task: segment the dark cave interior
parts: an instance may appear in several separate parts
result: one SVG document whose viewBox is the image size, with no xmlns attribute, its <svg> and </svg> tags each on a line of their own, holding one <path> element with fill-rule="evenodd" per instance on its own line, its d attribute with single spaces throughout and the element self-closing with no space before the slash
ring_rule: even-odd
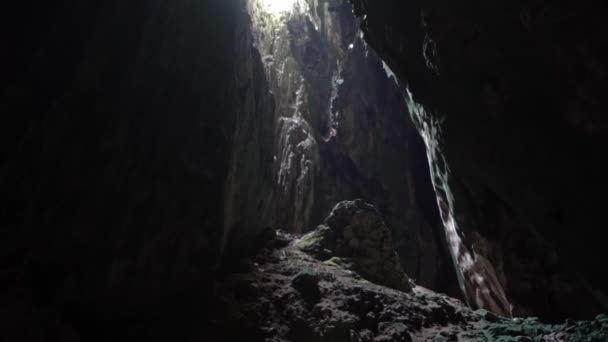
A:
<svg viewBox="0 0 608 342">
<path fill-rule="evenodd" d="M 608 292 L 605 206 L 608 135 L 606 84 L 608 73 L 608 7 L 600 1 L 497 0 L 493 1 L 403 0 L 134 0 L 64 0 L 37 4 L 9 0 L 1 12 L 0 146 L 0 341 L 222 341 L 245 340 L 270 342 L 489 341 L 608 341 Z"/>
</svg>

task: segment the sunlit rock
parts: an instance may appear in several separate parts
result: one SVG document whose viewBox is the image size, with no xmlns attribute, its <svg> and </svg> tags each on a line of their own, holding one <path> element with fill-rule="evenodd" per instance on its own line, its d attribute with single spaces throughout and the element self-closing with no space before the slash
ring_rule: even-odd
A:
<svg viewBox="0 0 608 342">
<path fill-rule="evenodd" d="M 324 224 L 301 238 L 297 244 L 300 249 L 322 260 L 328 260 L 328 264 L 333 264 L 356 270 L 362 276 L 370 281 L 404 291 L 412 291 L 408 276 L 403 271 L 398 257 L 393 245 L 390 231 L 375 208 L 371 205 L 360 200 L 342 202 L 337 204 L 326 219 Z"/>
<path fill-rule="evenodd" d="M 424 145 L 409 116 L 408 109 L 394 77 L 387 76 L 383 63 L 363 41 L 350 5 L 336 0 L 301 0 L 279 15 L 270 13 L 266 1 L 252 0 L 248 2 L 254 46 L 260 53 L 271 95 L 276 105 L 273 111 L 274 141 L 273 175 L 275 179 L 273 202 L 275 207 L 274 226 L 295 233 L 303 233 L 320 224 L 335 203 L 352 198 L 364 198 L 378 209 L 392 232 L 394 247 L 398 250 L 402 267 L 422 284 L 458 295 L 455 274 L 440 236 L 441 226 L 424 151 Z M 359 241 L 354 240 L 350 242 L 354 247 Z"/>
<path fill-rule="evenodd" d="M 566 317 L 585 317 L 608 310 L 606 291 L 608 283 L 603 271 L 607 257 L 605 223 L 605 195 L 608 191 L 604 165 L 608 164 L 606 142 L 608 102 L 605 93 L 607 52 L 604 46 L 606 8 L 591 1 L 574 2 L 494 1 L 481 5 L 474 1 L 374 1 L 350 0 L 361 19 L 365 40 L 381 57 L 399 81 L 414 120 L 426 143 L 430 167 L 445 228 L 445 233 L 463 291 L 472 305 L 513 316 L 537 315 L 554 320 Z"/>
</svg>

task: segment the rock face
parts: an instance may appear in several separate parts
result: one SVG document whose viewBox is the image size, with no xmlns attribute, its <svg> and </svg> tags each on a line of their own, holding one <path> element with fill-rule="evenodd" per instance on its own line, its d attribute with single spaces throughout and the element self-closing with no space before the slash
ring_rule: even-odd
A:
<svg viewBox="0 0 608 342">
<path fill-rule="evenodd" d="M 496 1 L 482 4 L 476 1 L 376 1 L 352 0 L 356 13 L 364 18 L 362 25 L 366 40 L 401 80 L 410 110 L 427 146 L 431 170 L 448 240 L 460 277 L 463 290 L 471 303 L 507 315 L 537 314 L 550 319 L 568 316 L 589 316 L 606 307 L 606 282 L 604 262 L 608 257 L 605 242 L 603 195 L 608 189 L 605 173 L 607 124 L 605 114 L 608 104 L 602 89 L 608 75 L 605 62 L 608 58 L 605 40 L 599 38 L 607 33 L 606 8 L 596 2 Z"/>
<path fill-rule="evenodd" d="M 347 264 L 352 263 L 354 269 L 361 274 L 364 278 L 376 283 L 407 292 L 412 290 L 408 276 L 402 270 L 398 256 L 394 249 L 389 228 L 384 223 L 378 211 L 371 205 L 360 200 L 342 202 L 336 205 L 325 221 L 324 225 L 319 226 L 316 230 L 302 237 L 298 244 L 300 249 L 322 260 L 329 260 L 334 263 Z M 330 259 L 336 257 L 340 259 Z"/>
<path fill-rule="evenodd" d="M 205 339 L 201 330 L 211 329 L 204 309 L 213 289 L 211 270 L 217 265 L 224 240 L 223 260 L 269 224 L 268 204 L 272 193 L 272 103 L 259 55 L 254 48 L 247 14 L 239 1 L 69 1 L 41 4 L 35 10 L 24 4 L 7 5 L 1 13 L 3 41 L 0 86 L 0 111 L 4 119 L 0 129 L 0 340 L 12 341 L 43 340 L 144 340 Z"/>
<path fill-rule="evenodd" d="M 274 109 L 274 179 L 275 227 L 296 233 L 306 232 L 323 221 L 335 203 L 354 198 L 363 198 L 378 208 L 390 229 L 404 269 L 421 283 L 432 288 L 458 295 L 453 267 L 443 241 L 440 218 L 429 174 L 424 144 L 411 120 L 401 92 L 373 51 L 369 50 L 358 32 L 358 21 L 352 14 L 352 6 L 336 0 L 300 0 L 291 11 L 279 15 L 268 12 L 263 1 L 251 0 L 248 5 L 256 47 L 260 52 L 270 89 L 276 105 Z"/>
<path fill-rule="evenodd" d="M 240 249 L 263 229 L 275 226 L 275 207 L 273 174 L 274 124 L 273 124 L 275 104 L 274 98 L 270 93 L 270 86 L 267 80 L 259 51 L 255 47 L 250 18 L 242 12 L 245 4 L 241 4 L 235 32 L 234 81 L 228 95 L 233 100 L 232 105 L 228 110 L 233 119 L 228 129 L 232 135 L 232 139 L 226 148 L 230 155 L 228 172 L 226 176 L 223 200 L 222 254 L 238 254 Z"/>
<path fill-rule="evenodd" d="M 228 299 L 238 311 L 232 314 L 233 320 L 226 324 L 231 327 L 239 325 L 240 329 L 228 329 L 236 335 L 219 337 L 216 341 L 240 340 L 274 342 L 355 342 L 428 341 L 439 342 L 462 341 L 490 342 L 555 341 L 605 341 L 608 337 L 608 316 L 600 315 L 589 321 L 570 321 L 554 325 L 543 323 L 536 318 L 512 319 L 498 316 L 483 310 L 473 311 L 461 302 L 418 286 L 409 292 L 398 291 L 363 280 L 345 268 L 317 260 L 309 256 L 291 244 L 286 248 L 263 252 L 256 260 L 257 266 L 246 272 L 227 276 L 223 288 L 232 288 L 236 294 L 225 293 L 219 296 Z M 314 301 L 309 300 L 309 292 L 314 293 Z M 307 285 L 293 286 L 301 282 Z M 246 331 L 242 336 L 237 334 Z"/>
</svg>

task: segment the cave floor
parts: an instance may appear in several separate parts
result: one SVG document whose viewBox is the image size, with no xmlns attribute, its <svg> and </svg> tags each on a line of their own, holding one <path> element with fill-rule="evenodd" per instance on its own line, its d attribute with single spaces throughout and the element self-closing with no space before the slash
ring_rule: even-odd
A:
<svg viewBox="0 0 608 342">
<path fill-rule="evenodd" d="M 297 237 L 279 235 L 252 260 L 243 261 L 240 272 L 234 272 L 224 278 L 217 296 L 231 319 L 250 340 L 274 342 L 285 341 L 301 342 L 330 341 L 334 342 L 401 341 L 608 341 L 608 316 L 600 315 L 592 321 L 571 321 L 558 325 L 543 324 L 537 318 L 513 319 L 500 317 L 483 310 L 473 311 L 460 301 L 416 285 L 410 294 L 374 284 L 361 278 L 358 274 L 332 262 L 316 260 L 295 247 Z"/>
</svg>

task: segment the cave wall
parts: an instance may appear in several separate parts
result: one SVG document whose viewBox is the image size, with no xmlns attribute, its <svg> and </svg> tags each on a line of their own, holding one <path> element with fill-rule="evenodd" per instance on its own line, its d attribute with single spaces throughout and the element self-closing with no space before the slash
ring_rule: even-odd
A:
<svg viewBox="0 0 608 342">
<path fill-rule="evenodd" d="M 374 52 L 367 47 L 360 34 L 358 20 L 352 13 L 352 6 L 341 1 L 312 0 L 298 2 L 292 11 L 280 14 L 268 12 L 261 1 L 250 1 L 248 8 L 251 15 L 256 48 L 260 51 L 276 107 L 274 114 L 275 137 L 274 172 L 275 178 L 276 228 L 298 233 L 312 229 L 323 221 L 333 206 L 340 201 L 363 198 L 379 208 L 396 241 L 396 247 L 405 270 L 422 285 L 458 296 L 455 276 L 441 232 L 441 224 L 428 169 L 424 144 L 411 119 L 399 88 Z"/>
<path fill-rule="evenodd" d="M 246 11 L 245 2 L 241 0 L 236 29 L 236 47 L 233 62 L 235 67 L 234 74 L 235 79 L 230 97 L 234 101 L 229 113 L 235 116 L 231 145 L 227 146 L 230 158 L 224 197 L 224 215 L 221 254 L 240 255 L 243 248 L 253 248 L 250 242 L 265 229 L 275 225 L 275 208 L 274 179 L 273 175 L 274 121 L 275 99 L 270 92 L 270 85 L 267 79 L 259 50 L 255 47 L 251 19 Z M 223 76 L 229 78 L 230 74 Z"/>
<path fill-rule="evenodd" d="M 2 201 L 0 208 L 0 339 L 5 340 L 143 340 L 209 336 L 215 328 L 206 312 L 215 296 L 212 275 L 223 251 L 224 259 L 237 244 L 245 245 L 250 236 L 263 229 L 271 217 L 263 214 L 270 192 L 272 135 L 266 117 L 273 105 L 268 95 L 262 65 L 251 46 L 251 33 L 243 1 L 67 1 L 31 5 L 21 2 L 8 4 L 2 11 L 3 38 L 0 92 L 0 112 L 4 113 L 0 129 L 0 189 Z"/>
<path fill-rule="evenodd" d="M 602 90 L 606 80 L 607 46 L 604 37 L 607 31 L 605 4 L 595 1 L 564 2 L 532 1 L 378 1 L 352 0 L 356 14 L 365 18 L 361 26 L 366 40 L 399 77 L 411 112 L 426 142 L 434 182 L 447 236 L 464 291 L 471 303 L 505 315 L 539 315 L 544 318 L 589 317 L 606 306 L 605 294 L 608 287 L 604 274 L 606 256 L 602 197 L 608 187 L 604 177 L 606 161 L 606 101 Z"/>
<path fill-rule="evenodd" d="M 251 30 L 257 18 L 250 18 L 244 1 L 62 1 L 30 7 L 14 1 L 1 11 L 2 39 L 0 93 L 0 191 L 0 315 L 2 340 L 54 338 L 63 340 L 168 339 L 210 336 L 215 329 L 232 329 L 212 324 L 207 305 L 217 299 L 213 271 L 219 263 L 250 243 L 255 234 L 279 221 L 298 231 L 313 228 L 339 200 L 361 197 L 377 204 L 393 232 L 406 271 L 424 285 L 448 292 L 453 281 L 440 240 L 450 242 L 463 287 L 471 303 L 503 314 L 586 317 L 597 311 L 605 288 L 602 207 L 607 186 L 604 177 L 605 101 L 600 90 L 605 77 L 604 9 L 588 1 L 571 4 L 524 1 L 487 4 L 407 1 L 354 2 L 357 14 L 368 14 L 362 25 L 366 40 L 401 80 L 404 90 L 397 89 L 382 63 L 360 38 L 349 7 L 323 0 L 306 2 L 312 11 L 294 18 L 286 32 L 297 35 L 264 39 Z M 439 236 L 435 194 L 424 189 L 433 180 L 448 234 Z M 294 73 L 272 73 L 277 59 Z M 423 161 L 424 145 L 428 149 L 430 166 Z M 269 57 L 268 48 L 286 53 Z M 412 134 L 415 125 L 422 135 Z"/>
</svg>

